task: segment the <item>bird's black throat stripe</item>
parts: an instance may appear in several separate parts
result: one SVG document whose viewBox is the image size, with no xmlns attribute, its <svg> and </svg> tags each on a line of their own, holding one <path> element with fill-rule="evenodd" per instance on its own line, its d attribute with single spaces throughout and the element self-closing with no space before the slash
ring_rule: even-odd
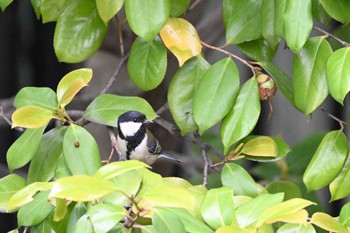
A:
<svg viewBox="0 0 350 233">
<path fill-rule="evenodd" d="M 120 132 L 119 133 L 120 138 L 125 140 L 126 142 L 126 149 L 127 147 L 126 155 L 126 159 L 130 161 L 130 157 L 133 150 L 134 151 L 137 146 L 141 143 L 144 138 L 146 134 L 146 127 L 142 125 L 135 135 L 126 137 Z"/>
</svg>

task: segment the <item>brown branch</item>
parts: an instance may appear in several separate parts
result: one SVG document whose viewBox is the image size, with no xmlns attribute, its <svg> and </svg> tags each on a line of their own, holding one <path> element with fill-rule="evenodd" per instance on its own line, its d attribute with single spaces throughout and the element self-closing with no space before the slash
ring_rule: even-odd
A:
<svg viewBox="0 0 350 233">
<path fill-rule="evenodd" d="M 344 127 L 345 126 L 343 125 L 348 126 L 348 123 L 338 118 L 327 111 L 328 110 L 323 107 L 320 108 L 322 112 L 324 112 L 328 116 L 336 121 L 340 124 L 342 130 Z"/>
<path fill-rule="evenodd" d="M 122 30 L 124 25 L 119 21 L 118 15 L 115 16 L 115 17 L 117 25 L 118 31 L 118 37 L 119 41 L 120 53 L 121 57 L 124 57 L 125 53 L 124 47 L 123 36 Z"/>
<path fill-rule="evenodd" d="M 203 185 L 206 186 L 207 186 L 208 182 L 208 169 L 210 166 L 211 165 L 209 160 L 208 153 L 208 148 L 206 144 L 201 141 L 199 135 L 198 131 L 194 131 L 196 132 L 193 132 L 193 136 L 196 142 L 200 147 L 201 148 L 202 156 L 204 160 L 203 177 Z"/>
<path fill-rule="evenodd" d="M 350 44 L 344 41 L 332 34 L 318 27 L 314 26 L 313 29 L 318 31 L 324 34 L 325 35 L 330 37 L 337 41 L 345 47 L 349 47 L 350 45 Z"/>
</svg>

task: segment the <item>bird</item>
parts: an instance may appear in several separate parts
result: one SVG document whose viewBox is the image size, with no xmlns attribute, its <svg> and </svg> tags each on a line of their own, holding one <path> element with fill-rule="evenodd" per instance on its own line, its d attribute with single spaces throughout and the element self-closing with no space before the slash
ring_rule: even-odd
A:
<svg viewBox="0 0 350 233">
<path fill-rule="evenodd" d="M 153 164 L 158 158 L 165 158 L 179 162 L 181 162 L 181 160 L 171 154 L 162 151 L 161 146 L 158 141 L 153 135 L 146 127 L 147 124 L 153 123 L 153 121 L 147 119 L 145 115 L 138 111 L 127 111 L 119 116 L 117 125 L 118 129 L 117 143 L 119 151 L 123 157 L 127 160 L 138 160 L 143 162 L 149 165 Z"/>
</svg>

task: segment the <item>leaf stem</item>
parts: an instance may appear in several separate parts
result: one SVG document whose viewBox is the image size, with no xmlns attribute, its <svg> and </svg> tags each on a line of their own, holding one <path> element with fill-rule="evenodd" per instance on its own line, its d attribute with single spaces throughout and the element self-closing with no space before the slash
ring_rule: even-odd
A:
<svg viewBox="0 0 350 233">
<path fill-rule="evenodd" d="M 329 117 L 333 119 L 339 123 L 341 128 L 340 130 L 343 130 L 344 129 L 344 125 L 347 126 L 348 126 L 348 123 L 340 119 L 328 112 L 328 110 L 323 107 L 319 108 L 322 109 L 320 110 L 329 116 Z"/>
<path fill-rule="evenodd" d="M 318 27 L 314 26 L 313 29 L 322 33 L 325 34 L 325 35 L 330 37 L 337 41 L 345 47 L 350 47 L 350 44 L 344 41 L 332 34 Z"/>
</svg>

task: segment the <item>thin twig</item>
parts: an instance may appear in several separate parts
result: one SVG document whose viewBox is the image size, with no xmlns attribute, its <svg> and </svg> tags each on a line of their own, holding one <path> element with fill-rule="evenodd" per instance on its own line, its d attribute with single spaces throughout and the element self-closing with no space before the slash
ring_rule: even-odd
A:
<svg viewBox="0 0 350 233">
<path fill-rule="evenodd" d="M 350 45 L 350 44 L 344 41 L 332 34 L 318 27 L 314 26 L 313 28 L 318 31 L 326 35 L 327 36 L 328 36 L 339 42 L 341 44 L 346 47 L 349 47 Z"/>
<path fill-rule="evenodd" d="M 344 124 L 346 126 L 348 126 L 348 123 L 338 118 L 327 111 L 328 110 L 323 107 L 319 108 L 321 109 L 321 111 L 328 115 L 328 116 L 336 121 L 340 124 L 342 130 L 344 128 Z"/>
<path fill-rule="evenodd" d="M 202 41 L 201 40 L 201 44 L 204 46 L 213 50 L 215 50 L 225 54 L 239 61 L 249 67 L 254 75 L 255 77 L 256 75 L 256 71 L 253 65 L 252 65 L 246 60 L 238 56 L 223 49 L 222 48 L 210 45 Z"/>
<path fill-rule="evenodd" d="M 197 0 L 193 2 L 188 8 L 187 13 L 193 10 L 202 0 Z"/>
<path fill-rule="evenodd" d="M 196 132 L 193 132 L 193 136 L 197 144 L 200 146 L 202 154 L 204 160 L 203 177 L 203 185 L 206 186 L 207 186 L 208 182 L 208 169 L 210 166 L 211 165 L 208 157 L 208 147 L 200 140 L 198 131 L 194 131 Z"/>
<path fill-rule="evenodd" d="M 6 116 L 3 110 L 3 108 L 0 104 L 0 117 L 3 118 L 6 123 L 7 123 L 11 128 L 12 124 L 11 120 L 7 117 Z M 24 130 L 23 128 L 19 127 L 17 127 L 13 128 L 19 132 L 23 132 Z"/>
<path fill-rule="evenodd" d="M 123 25 L 119 20 L 118 15 L 115 16 L 115 17 L 118 29 L 118 37 L 119 41 L 120 53 L 121 57 L 124 57 L 125 52 L 124 48 L 123 35 L 122 31 L 123 27 Z"/>
</svg>

